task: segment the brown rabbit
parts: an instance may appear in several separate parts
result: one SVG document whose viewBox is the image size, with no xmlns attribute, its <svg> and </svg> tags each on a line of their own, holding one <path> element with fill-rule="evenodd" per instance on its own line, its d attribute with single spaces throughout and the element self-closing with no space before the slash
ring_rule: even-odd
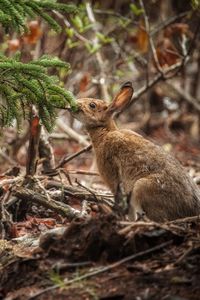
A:
<svg viewBox="0 0 200 300">
<path fill-rule="evenodd" d="M 132 97 L 133 91 L 131 82 L 127 82 L 123 86 L 110 105 L 101 100 L 89 98 L 77 99 L 78 110 L 72 115 L 84 124 L 90 136 L 95 151 L 97 164 L 100 173 L 104 181 L 115 195 L 121 186 L 126 195 L 130 195 L 128 212 L 130 220 L 137 220 L 137 218 L 145 213 L 149 219 L 160 222 L 200 214 L 200 190 L 185 171 L 178 161 L 168 154 L 160 147 L 147 140 L 138 134 L 131 131 L 118 129 L 112 118 L 114 113 L 121 111 L 130 101 Z"/>
</svg>

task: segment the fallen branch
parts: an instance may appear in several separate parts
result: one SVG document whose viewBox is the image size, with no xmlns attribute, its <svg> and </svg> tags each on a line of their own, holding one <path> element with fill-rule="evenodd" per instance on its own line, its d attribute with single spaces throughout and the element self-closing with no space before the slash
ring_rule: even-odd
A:
<svg viewBox="0 0 200 300">
<path fill-rule="evenodd" d="M 4 186 L 18 184 L 16 183 L 22 182 L 23 178 L 24 177 L 19 176 L 18 177 L 12 178 L 4 179 L 0 181 L 0 188 L 2 188 Z"/>
<path fill-rule="evenodd" d="M 94 176 L 100 176 L 99 173 L 88 171 L 83 170 L 79 169 L 81 170 L 68 170 L 68 173 L 71 174 L 83 175 Z"/>
<path fill-rule="evenodd" d="M 52 210 L 65 217 L 69 218 L 70 220 L 74 218 L 75 217 L 79 217 L 81 212 L 63 203 L 51 199 L 51 201 L 45 196 L 35 191 L 21 187 L 17 187 L 13 192 L 13 195 L 17 197 L 19 200 L 21 199 L 28 202 L 29 201 L 30 201 L 37 204 Z"/>
<path fill-rule="evenodd" d="M 188 222 L 200 221 L 200 215 L 198 215 L 196 216 L 188 217 L 174 220 L 172 221 L 167 222 L 166 224 L 179 224 L 183 223 Z"/>
<path fill-rule="evenodd" d="M 60 182 L 54 181 L 47 181 L 45 184 L 45 188 L 48 189 L 53 188 L 60 189 L 64 189 L 65 196 L 68 196 L 77 198 L 83 200 L 92 201 L 90 202 L 95 202 L 96 204 L 100 203 L 104 203 L 109 206 L 112 207 L 114 202 L 111 198 L 110 195 L 95 194 L 95 196 L 88 191 L 80 187 L 62 185 Z"/>
</svg>

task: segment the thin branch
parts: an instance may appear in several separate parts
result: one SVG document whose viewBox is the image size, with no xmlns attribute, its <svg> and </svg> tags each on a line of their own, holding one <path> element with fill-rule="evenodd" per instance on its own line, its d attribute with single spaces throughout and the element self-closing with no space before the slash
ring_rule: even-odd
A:
<svg viewBox="0 0 200 300">
<path fill-rule="evenodd" d="M 2 146 L 0 149 L 0 156 L 5 160 L 9 162 L 9 164 L 13 165 L 17 165 L 17 162 L 15 161 L 6 154 L 6 150 L 2 149 Z"/>
<path fill-rule="evenodd" d="M 69 21 L 60 13 L 54 10 L 53 11 L 53 12 L 58 18 L 62 20 L 66 27 L 70 28 L 71 27 L 72 27 Z M 75 28 L 73 28 L 74 35 L 80 40 L 85 43 L 91 43 L 91 41 L 80 34 L 79 34 Z"/>
<path fill-rule="evenodd" d="M 96 52 L 96 56 L 99 67 L 100 73 L 100 81 L 99 81 L 101 88 L 102 96 L 105 101 L 107 101 L 109 100 L 109 96 L 107 82 L 106 78 L 107 76 L 105 72 L 105 58 L 104 60 L 101 53 L 100 50 Z M 88 17 L 90 21 L 93 25 L 95 36 L 93 40 L 93 44 L 96 45 L 100 44 L 99 43 L 99 40 L 96 34 L 98 33 L 97 24 L 92 8 L 91 4 L 90 2 L 86 2 L 86 10 Z"/>
<path fill-rule="evenodd" d="M 151 80 L 149 80 L 148 84 L 139 89 L 137 92 L 135 92 L 132 98 L 131 102 L 136 102 L 136 100 L 140 98 L 140 96 L 144 94 L 148 89 L 152 87 L 161 80 L 165 80 L 166 75 L 172 72 L 177 70 L 178 69 L 179 71 L 182 65 L 182 62 L 179 62 L 175 64 L 164 70 L 164 73 L 159 73 Z"/>
<path fill-rule="evenodd" d="M 166 20 L 162 21 L 162 23 L 157 26 L 152 31 L 151 29 L 150 35 L 152 36 L 164 29 L 170 25 L 187 16 L 191 11 L 190 10 L 185 12 L 184 12 L 177 15 L 173 16 Z"/>
<path fill-rule="evenodd" d="M 200 215 L 198 215 L 196 216 L 188 217 L 174 220 L 172 221 L 167 222 L 166 224 L 179 224 L 183 223 L 188 222 L 200 221 Z"/>
<path fill-rule="evenodd" d="M 161 74 L 163 74 L 163 70 L 160 64 L 158 59 L 157 54 L 154 43 L 152 37 L 150 33 L 150 26 L 148 16 L 147 16 L 143 1 L 144 0 L 139 0 L 140 5 L 143 11 L 144 16 L 145 26 L 146 32 L 148 36 L 151 49 L 153 56 L 154 61 L 157 69 Z"/>
<path fill-rule="evenodd" d="M 79 169 L 80 170 L 68 170 L 68 173 L 71 174 L 83 175 L 94 176 L 100 176 L 99 173 L 88 171 L 83 170 Z"/>
<path fill-rule="evenodd" d="M 11 178 L 7 179 L 4 179 L 0 181 L 0 187 L 2 187 L 6 185 L 12 185 L 18 183 L 19 183 L 24 179 L 20 176 L 13 178 L 9 179 Z"/>
<path fill-rule="evenodd" d="M 45 207 L 54 211 L 55 211 L 65 217 L 72 219 L 75 217 L 79 217 L 81 212 L 73 208 L 66 204 L 56 201 L 52 199 L 49 202 L 49 196 L 48 198 L 40 193 L 26 188 L 20 187 L 18 187 L 13 190 L 13 195 L 20 199 L 27 201 L 30 201 L 37 204 Z"/>
<path fill-rule="evenodd" d="M 58 119 L 57 119 L 56 123 L 58 127 L 64 131 L 67 135 L 79 143 L 85 146 L 88 146 L 89 144 L 89 143 L 84 136 L 83 136 L 79 134 L 74 130 L 68 126 L 62 121 L 64 120 Z"/>
<path fill-rule="evenodd" d="M 62 158 L 58 165 L 57 165 L 55 169 L 57 169 L 63 167 L 64 165 L 65 164 L 72 160 L 73 159 L 86 152 L 91 150 L 92 149 L 92 145 L 91 144 L 89 145 L 77 152 L 69 156 L 64 156 L 66 157 Z"/>
<path fill-rule="evenodd" d="M 80 183 L 76 177 L 75 183 L 76 182 L 78 185 L 79 186 L 81 187 L 93 195 L 94 199 L 98 202 L 98 200 L 94 191 L 93 191 L 89 188 Z"/>
<path fill-rule="evenodd" d="M 112 207 L 114 203 L 113 198 L 109 193 L 109 195 L 99 194 L 95 194 L 95 198 L 91 193 L 80 187 L 70 186 L 65 185 L 63 186 L 60 182 L 51 180 L 52 181 L 49 181 L 45 182 L 45 188 L 49 189 L 53 188 L 60 189 L 64 188 L 64 190 L 65 196 L 74 197 L 81 200 L 85 200 L 93 202 L 98 204 L 99 203 L 104 203 L 109 206 Z"/>
<path fill-rule="evenodd" d="M 189 103 L 195 108 L 199 111 L 200 111 L 200 103 L 186 91 L 182 89 L 178 86 L 177 86 L 171 82 L 167 82 L 166 85 L 171 89 L 172 89 L 178 94 L 185 100 Z"/>
</svg>

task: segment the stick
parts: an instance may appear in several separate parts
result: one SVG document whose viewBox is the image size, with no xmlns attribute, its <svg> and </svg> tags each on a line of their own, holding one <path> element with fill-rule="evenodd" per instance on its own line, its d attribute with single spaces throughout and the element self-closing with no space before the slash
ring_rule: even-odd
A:
<svg viewBox="0 0 200 300">
<path fill-rule="evenodd" d="M 57 119 L 56 123 L 58 126 L 60 128 L 70 137 L 74 140 L 83 145 L 84 146 L 88 146 L 89 144 L 89 143 L 84 136 L 83 136 L 79 134 L 74 130 L 65 124 L 61 119 Z"/>
<path fill-rule="evenodd" d="M 200 215 L 198 215 L 196 216 L 188 217 L 180 219 L 178 219 L 171 221 L 167 222 L 167 224 L 178 224 L 186 222 L 200 221 Z"/>
<path fill-rule="evenodd" d="M 143 11 L 144 19 L 145 23 L 146 33 L 147 33 L 150 45 L 153 56 L 154 61 L 157 69 L 161 74 L 163 74 L 163 70 L 160 64 L 158 59 L 157 54 L 153 40 L 151 35 L 150 34 L 150 26 L 148 16 L 147 16 L 143 1 L 144 0 L 139 0 L 140 5 Z"/>
<path fill-rule="evenodd" d="M 95 53 L 97 61 L 99 66 L 100 74 L 100 79 L 99 81 L 101 89 L 103 99 L 106 101 L 110 100 L 109 99 L 109 96 L 107 82 L 106 76 L 107 77 L 105 70 L 105 58 L 104 60 L 100 51 L 100 50 Z M 92 7 L 90 2 L 86 2 L 86 10 L 88 17 L 88 18 L 93 25 L 94 30 L 95 34 L 95 37 L 92 42 L 93 42 L 94 45 L 98 45 L 99 44 L 99 40 L 96 34 L 98 33 L 98 29 L 96 25 L 96 20 L 93 12 Z"/>
<path fill-rule="evenodd" d="M 197 109 L 197 111 L 200 111 L 200 102 L 199 102 L 193 97 L 185 90 L 181 89 L 180 87 L 175 85 L 175 84 L 168 82 L 165 84 L 170 88 L 171 88 L 185 100 Z"/>
<path fill-rule="evenodd" d="M 30 201 L 37 204 L 57 212 L 58 213 L 65 217 L 69 218 L 70 220 L 74 218 L 75 217 L 79 217 L 81 212 L 73 208 L 66 204 L 51 199 L 51 201 L 45 196 L 35 191 L 21 187 L 17 187 L 17 189 L 13 191 L 13 195 L 20 199 L 27 201 Z"/>
<path fill-rule="evenodd" d="M 89 171 L 81 170 L 68 170 L 68 173 L 71 174 L 83 175 L 96 176 L 100 176 L 99 173 Z"/>
<path fill-rule="evenodd" d="M 62 166 L 76 157 L 82 154 L 83 153 L 88 151 L 92 149 L 92 145 L 91 144 L 89 145 L 77 152 L 73 154 L 68 157 L 64 156 L 66 157 L 62 158 L 62 159 L 56 167 L 55 169 L 57 169 L 61 167 L 64 167 Z"/>
<path fill-rule="evenodd" d="M 89 192 L 83 189 L 83 188 L 71 186 L 61 186 L 63 185 L 59 182 L 55 181 L 48 181 L 45 186 L 47 189 L 54 188 L 60 189 L 64 188 L 64 192 L 66 196 L 70 196 L 78 198 L 78 199 L 90 201 L 97 203 L 105 203 L 105 204 L 110 206 L 111 207 L 113 206 L 113 202 L 110 195 L 105 195 L 105 196 L 101 194 L 100 195 L 96 194 L 95 197 Z"/>
</svg>

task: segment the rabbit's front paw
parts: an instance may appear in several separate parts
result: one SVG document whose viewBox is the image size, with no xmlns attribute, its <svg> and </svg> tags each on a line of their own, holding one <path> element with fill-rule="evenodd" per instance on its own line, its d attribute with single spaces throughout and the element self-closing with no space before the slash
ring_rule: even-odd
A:
<svg viewBox="0 0 200 300">
<path fill-rule="evenodd" d="M 139 221 L 149 221 L 149 220 L 146 215 L 146 213 L 142 210 L 138 210 L 140 211 L 136 211 L 136 216 L 135 220 L 136 222 Z"/>
</svg>

